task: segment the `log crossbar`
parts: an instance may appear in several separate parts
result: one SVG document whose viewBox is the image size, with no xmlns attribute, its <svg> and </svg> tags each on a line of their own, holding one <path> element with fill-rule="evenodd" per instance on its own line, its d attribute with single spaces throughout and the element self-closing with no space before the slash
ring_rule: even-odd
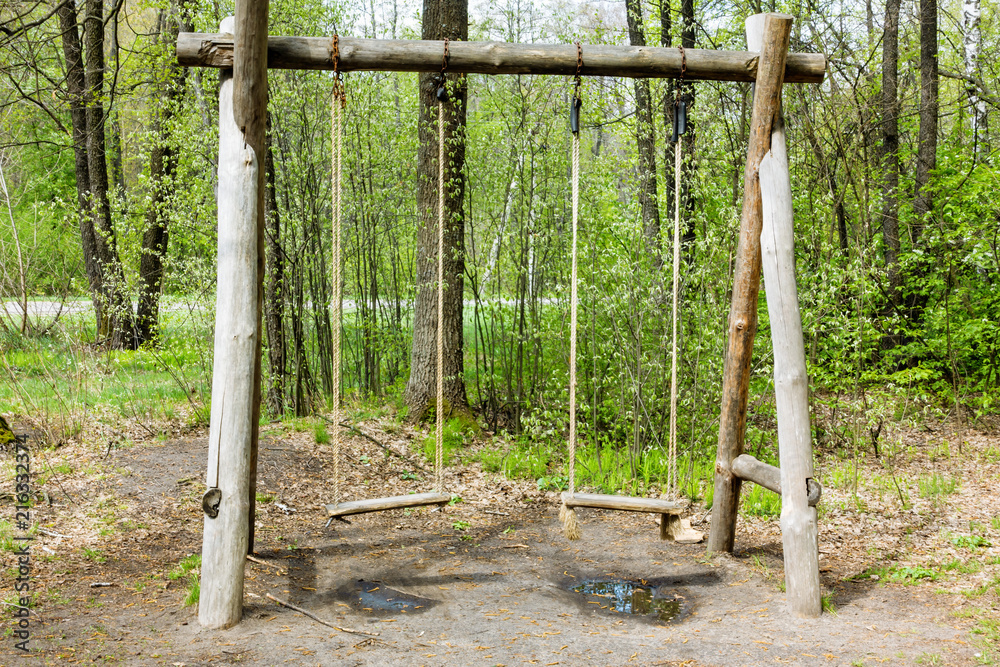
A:
<svg viewBox="0 0 1000 667">
<path fill-rule="evenodd" d="M 758 52 L 686 49 L 683 56 L 677 48 L 600 45 L 583 45 L 582 76 L 615 76 L 639 78 L 680 78 L 683 66 L 685 80 L 753 82 L 757 79 Z M 492 42 L 449 42 L 448 69 L 450 73 L 571 75 L 577 74 L 577 50 L 574 44 L 523 44 Z M 339 71 L 386 71 L 439 72 L 445 42 L 432 40 L 385 40 L 339 37 Z M 271 36 L 268 40 L 268 67 L 272 69 L 333 70 L 332 39 L 324 37 Z M 224 33 L 185 33 L 178 35 L 176 53 L 179 65 L 194 67 L 228 68 L 233 66 L 234 36 Z M 783 79 L 785 83 L 822 83 L 826 67 L 824 54 L 788 53 Z"/>
<path fill-rule="evenodd" d="M 748 454 L 742 454 L 732 461 L 732 473 L 743 480 L 752 482 L 780 495 L 782 494 L 781 485 L 781 472 L 779 468 L 761 461 Z M 822 494 L 822 486 L 818 481 L 809 477 L 806 482 L 807 486 L 807 501 L 809 506 L 814 507 L 818 504 Z"/>
<path fill-rule="evenodd" d="M 436 505 L 440 506 L 448 504 L 451 499 L 450 494 L 432 493 L 413 494 L 398 496 L 355 501 L 326 505 L 327 517 L 338 517 L 396 509 Z"/>
</svg>

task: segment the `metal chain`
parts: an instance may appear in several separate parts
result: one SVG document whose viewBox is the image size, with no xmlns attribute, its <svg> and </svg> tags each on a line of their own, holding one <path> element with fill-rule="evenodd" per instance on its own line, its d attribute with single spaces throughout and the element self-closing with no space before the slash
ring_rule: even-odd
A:
<svg viewBox="0 0 1000 667">
<path fill-rule="evenodd" d="M 331 50 L 331 56 L 333 63 L 333 73 L 334 77 L 333 88 L 333 97 L 340 101 L 341 108 L 346 108 L 346 92 L 343 83 L 342 74 L 339 70 L 340 58 L 339 35 L 335 33 L 332 39 Z"/>
</svg>

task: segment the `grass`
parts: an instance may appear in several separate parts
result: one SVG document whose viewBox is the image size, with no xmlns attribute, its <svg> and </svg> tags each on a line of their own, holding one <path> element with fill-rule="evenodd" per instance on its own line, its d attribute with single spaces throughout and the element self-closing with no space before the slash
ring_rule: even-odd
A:
<svg viewBox="0 0 1000 667">
<path fill-rule="evenodd" d="M 83 546 L 82 550 L 83 556 L 87 559 L 97 563 L 102 563 L 106 562 L 106 558 L 100 550 Z"/>
<path fill-rule="evenodd" d="M 0 383 L 0 413 L 30 415 L 41 422 L 49 437 L 56 441 L 79 435 L 86 427 L 86 411 L 99 405 L 111 415 L 132 422 L 152 436 L 157 435 L 162 422 L 175 420 L 182 410 L 189 414 L 188 422 L 203 423 L 207 421 L 207 410 L 200 397 L 208 397 L 212 338 L 210 317 L 194 310 L 161 309 L 162 346 L 158 349 L 106 350 L 90 347 L 93 340 L 93 315 L 87 312 L 66 316 L 46 336 L 6 338 L 0 348 L 0 372 L 6 379 Z"/>
<path fill-rule="evenodd" d="M 771 517 L 775 517 L 780 516 L 781 510 L 781 496 L 759 485 L 749 483 L 745 486 L 749 487 L 748 491 L 742 494 L 741 509 L 743 513 L 750 516 Z"/>
<path fill-rule="evenodd" d="M 979 535 L 953 535 L 949 540 L 954 546 L 971 550 L 981 548 L 992 546 L 992 542 L 986 537 Z"/>
<path fill-rule="evenodd" d="M 200 578 L 201 554 L 190 554 L 184 558 L 178 563 L 178 567 L 169 573 L 168 577 L 172 582 L 184 578 L 187 580 L 187 593 L 183 602 L 185 606 L 190 606 L 198 603 L 200 596 Z"/>
<path fill-rule="evenodd" d="M 464 420 L 455 418 L 445 420 L 442 437 L 442 451 L 443 462 L 445 466 L 451 465 L 461 452 L 464 445 L 474 437 L 474 428 Z M 428 461 L 432 462 L 436 461 L 436 429 L 425 437 L 423 443 L 423 452 Z"/>
<path fill-rule="evenodd" d="M 937 472 L 930 475 L 922 477 L 918 480 L 919 495 L 924 498 L 933 499 L 939 497 L 953 494 L 958 490 L 959 484 L 958 480 L 954 478 L 946 478 Z"/>
</svg>

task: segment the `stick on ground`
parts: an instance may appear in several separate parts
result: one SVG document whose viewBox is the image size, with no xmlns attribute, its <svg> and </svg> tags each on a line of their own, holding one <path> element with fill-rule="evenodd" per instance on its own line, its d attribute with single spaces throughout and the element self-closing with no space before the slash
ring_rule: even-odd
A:
<svg viewBox="0 0 1000 667">
<path fill-rule="evenodd" d="M 380 634 L 378 633 L 337 626 L 321 619 L 312 613 L 306 610 L 296 606 L 288 602 L 277 598 L 270 594 L 266 594 L 266 597 L 280 605 L 301 613 L 305 615 L 319 623 L 342 632 L 353 634 L 363 635 L 371 637 L 376 637 Z"/>
</svg>

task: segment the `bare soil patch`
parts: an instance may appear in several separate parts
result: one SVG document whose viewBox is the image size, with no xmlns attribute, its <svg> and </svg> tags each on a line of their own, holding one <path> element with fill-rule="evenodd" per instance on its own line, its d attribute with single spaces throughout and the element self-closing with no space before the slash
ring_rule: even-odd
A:
<svg viewBox="0 0 1000 667">
<path fill-rule="evenodd" d="M 122 663 L 126 664 L 481 665 L 715 665 L 980 664 L 992 658 L 976 629 L 1000 617 L 997 588 L 988 586 L 1000 576 L 1000 532 L 990 522 L 1000 514 L 994 491 L 1000 467 L 1000 439 L 993 433 L 966 433 L 961 448 L 931 462 L 928 451 L 947 440 L 947 433 L 915 434 L 912 457 L 899 459 L 892 474 L 909 490 L 910 504 L 904 508 L 893 485 L 881 490 L 887 470 L 873 461 L 862 462 L 858 494 L 827 484 L 843 463 L 831 456 L 821 457 L 819 468 L 826 486 L 821 524 L 821 572 L 833 611 L 812 622 L 794 619 L 784 609 L 780 534 L 776 518 L 741 520 L 737 554 L 707 557 L 703 546 L 660 542 L 653 516 L 582 510 L 583 540 L 568 543 L 560 533 L 556 493 L 540 491 L 534 482 L 506 480 L 471 463 L 448 468 L 445 485 L 462 500 L 449 507 L 360 516 L 326 527 L 322 504 L 332 501 L 332 452 L 308 434 L 275 428 L 267 430 L 261 440 L 256 562 L 247 562 L 245 622 L 227 631 L 209 631 L 199 627 L 195 606 L 185 606 L 190 575 L 179 575 L 179 562 L 200 550 L 207 433 L 199 432 L 102 451 L 81 445 L 32 452 L 34 468 L 46 476 L 35 518 L 44 530 L 31 545 L 35 568 L 31 655 L 21 656 L 8 634 L 0 645 L 0 664 Z M 420 468 L 420 431 L 368 422 L 360 428 L 404 459 L 363 437 L 351 437 L 345 462 L 347 499 L 429 490 L 434 476 Z M 669 623 L 613 611 L 572 589 L 591 579 L 629 580 L 681 601 L 679 617 Z M 943 497 L 921 497 L 918 482 L 932 472 L 958 480 L 957 489 Z M 970 550 L 955 544 L 955 536 L 970 534 L 970 521 L 982 527 L 991 544 Z M 337 631 L 269 600 L 268 593 L 355 633 Z M 891 578 L 884 568 L 923 567 L 941 575 L 934 578 Z M 695 506 L 694 527 L 708 532 L 707 512 Z M 943 568 L 953 561 L 980 563 L 968 572 Z M 4 569 L 4 596 L 13 590 Z"/>
</svg>

